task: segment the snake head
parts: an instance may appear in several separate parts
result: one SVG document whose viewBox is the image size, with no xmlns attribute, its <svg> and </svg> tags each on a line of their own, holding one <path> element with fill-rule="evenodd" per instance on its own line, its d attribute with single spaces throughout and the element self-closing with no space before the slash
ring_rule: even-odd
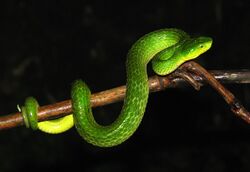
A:
<svg viewBox="0 0 250 172">
<path fill-rule="evenodd" d="M 186 41 L 182 47 L 182 51 L 185 58 L 185 60 L 189 60 L 193 59 L 197 57 L 208 50 L 211 47 L 212 43 L 212 38 L 208 37 L 199 37 L 197 38 L 193 38 Z"/>
<path fill-rule="evenodd" d="M 158 53 L 152 61 L 152 66 L 154 71 L 159 75 L 165 75 L 170 73 L 177 69 L 180 65 L 189 60 L 195 59 L 197 57 L 208 50 L 211 47 L 212 43 L 212 38 L 208 37 L 200 37 L 196 38 L 192 38 L 184 40 L 181 42 L 162 51 Z"/>
</svg>

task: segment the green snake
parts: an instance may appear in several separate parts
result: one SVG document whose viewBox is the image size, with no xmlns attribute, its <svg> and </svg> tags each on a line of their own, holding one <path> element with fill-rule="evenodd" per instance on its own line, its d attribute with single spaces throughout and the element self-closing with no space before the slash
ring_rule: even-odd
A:
<svg viewBox="0 0 250 172">
<path fill-rule="evenodd" d="M 170 28 L 153 31 L 145 35 L 133 44 L 127 55 L 126 67 L 127 79 L 126 84 L 127 88 L 123 106 L 119 116 L 117 118 L 112 124 L 105 126 L 99 125 L 94 119 L 90 105 L 90 97 L 91 93 L 87 85 L 82 80 L 76 80 L 72 85 L 71 93 L 72 109 L 73 114 L 54 120 L 39 122 L 37 121 L 38 103 L 32 96 L 27 98 L 23 107 L 19 108 L 23 115 L 25 125 L 35 130 L 38 128 L 45 132 L 54 134 L 63 132 L 75 125 L 78 132 L 86 141 L 94 145 L 102 147 L 109 147 L 117 145 L 128 139 L 137 129 L 143 117 L 147 103 L 149 92 L 147 70 L 147 65 L 151 59 L 152 61 L 152 66 L 154 71 L 159 75 L 166 75 L 172 72 L 179 67 L 182 63 L 195 58 L 209 49 L 212 44 L 212 39 L 209 37 L 200 37 L 192 38 L 182 30 Z"/>
</svg>

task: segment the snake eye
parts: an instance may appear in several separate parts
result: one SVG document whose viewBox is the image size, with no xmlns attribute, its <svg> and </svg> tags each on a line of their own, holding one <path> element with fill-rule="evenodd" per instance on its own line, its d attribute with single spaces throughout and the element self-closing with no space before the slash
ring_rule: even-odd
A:
<svg viewBox="0 0 250 172">
<path fill-rule="evenodd" d="M 200 47 L 201 48 L 205 47 L 201 44 Z"/>
</svg>

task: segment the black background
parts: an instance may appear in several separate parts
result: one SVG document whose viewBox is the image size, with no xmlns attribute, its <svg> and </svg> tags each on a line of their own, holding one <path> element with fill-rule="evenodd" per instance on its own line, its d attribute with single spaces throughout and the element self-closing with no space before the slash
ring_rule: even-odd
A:
<svg viewBox="0 0 250 172">
<path fill-rule="evenodd" d="M 208 69 L 248 69 L 250 64 L 250 31 L 250 15 L 249 4 L 247 0 L 228 1 L 224 0 L 198 1 L 173 0 L 139 1 L 132 2 L 126 1 L 23 1 L 1 1 L 1 18 L 0 37 L 1 41 L 0 62 L 0 110 L 2 115 L 16 111 L 16 104 L 23 104 L 24 98 L 31 95 L 36 97 L 41 105 L 48 104 L 63 100 L 69 99 L 71 82 L 80 77 L 87 82 L 93 93 L 125 84 L 125 66 L 126 54 L 131 45 L 142 35 L 156 29 L 174 27 L 182 29 L 193 35 L 211 36 L 214 40 L 212 48 L 196 61 Z M 0 172 L 19 171 L 40 171 L 75 170 L 95 172 L 102 171 L 142 171 L 146 172 L 157 171 L 202 171 L 206 172 L 239 171 L 250 171 L 250 126 L 233 115 L 228 106 L 220 96 L 210 87 L 204 87 L 198 92 L 189 87 L 184 89 L 170 89 L 150 95 L 146 113 L 141 125 L 134 135 L 126 142 L 114 148 L 98 148 L 88 144 L 78 135 L 75 129 L 59 135 L 49 135 L 38 131 L 34 132 L 23 127 L 0 131 Z M 122 103 L 107 106 L 94 109 L 94 113 L 98 122 L 102 124 L 109 124 L 115 119 L 120 110 Z M 250 92 L 249 85 L 226 85 L 238 97 L 245 106 L 250 108 Z"/>
</svg>

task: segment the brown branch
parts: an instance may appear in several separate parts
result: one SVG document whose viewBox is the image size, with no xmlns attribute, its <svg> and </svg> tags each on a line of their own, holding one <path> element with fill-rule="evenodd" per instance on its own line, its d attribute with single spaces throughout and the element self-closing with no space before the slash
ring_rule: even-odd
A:
<svg viewBox="0 0 250 172">
<path fill-rule="evenodd" d="M 201 66 L 198 64 L 192 61 L 188 62 L 190 63 L 186 63 L 180 67 L 180 69 L 189 70 L 187 71 L 192 72 L 205 79 L 207 83 L 211 85 L 224 99 L 230 106 L 231 107 L 231 111 L 238 116 L 248 123 L 250 123 L 250 114 L 244 107 L 236 97 L 227 89 L 211 74 Z M 248 75 L 247 81 L 248 80 L 250 79 Z M 236 75 L 230 75 L 234 77 Z"/>
<path fill-rule="evenodd" d="M 216 88 L 218 92 L 225 96 L 225 100 L 234 107 L 234 112 L 248 122 L 249 122 L 249 117 L 246 115 L 244 118 L 241 112 L 244 109 L 242 105 L 235 101 L 236 100 L 230 92 L 225 92 L 219 85 L 219 89 L 217 88 L 218 84 L 214 84 L 216 80 L 211 78 L 215 78 L 222 82 L 227 83 L 250 83 L 250 71 L 211 71 L 212 75 L 196 63 L 192 62 L 188 62 L 182 65 L 180 69 L 173 73 L 167 76 L 162 77 L 160 76 L 154 76 L 149 78 L 149 82 L 150 92 L 154 92 L 162 90 L 169 87 L 179 87 L 185 85 L 184 79 L 190 83 L 197 89 L 203 84 L 207 82 Z M 97 93 L 91 94 L 91 106 L 93 107 L 102 106 L 123 100 L 125 94 L 126 88 L 124 85 L 119 87 Z M 38 120 L 41 121 L 58 117 L 64 116 L 71 113 L 71 100 L 65 100 L 57 103 L 40 107 L 38 111 Z M 10 115 L 0 117 L 0 130 L 5 129 L 12 128 L 18 126 L 23 125 L 23 119 L 20 113 L 18 112 Z M 244 110 L 243 114 L 247 114 Z"/>
</svg>

